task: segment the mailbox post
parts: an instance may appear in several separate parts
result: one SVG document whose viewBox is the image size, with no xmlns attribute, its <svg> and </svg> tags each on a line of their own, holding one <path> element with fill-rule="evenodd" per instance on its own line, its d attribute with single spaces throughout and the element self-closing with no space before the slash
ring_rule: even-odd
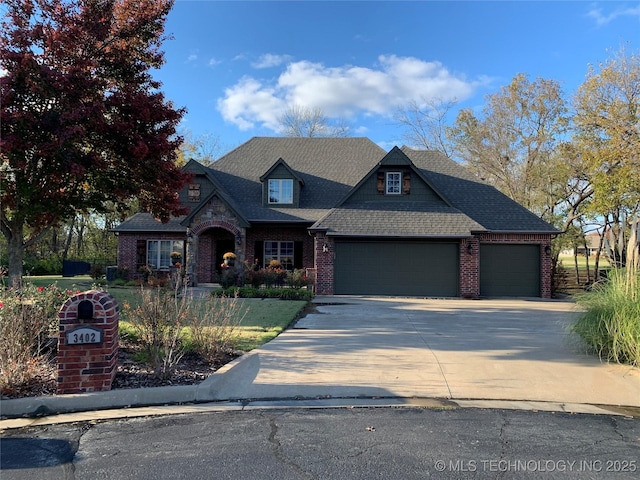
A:
<svg viewBox="0 0 640 480">
<path fill-rule="evenodd" d="M 67 394 L 110 390 L 117 370 L 118 352 L 118 340 L 119 306 L 113 297 L 105 292 L 92 290 L 77 294 L 66 301 L 59 311 L 60 329 L 58 343 L 58 377 L 57 394 Z"/>
</svg>

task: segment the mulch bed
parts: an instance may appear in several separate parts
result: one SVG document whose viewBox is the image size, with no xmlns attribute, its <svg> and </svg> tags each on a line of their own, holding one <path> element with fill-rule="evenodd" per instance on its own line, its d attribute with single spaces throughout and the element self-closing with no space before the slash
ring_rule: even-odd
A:
<svg viewBox="0 0 640 480">
<path fill-rule="evenodd" d="M 232 352 L 223 356 L 212 363 L 193 353 L 184 355 L 171 376 L 165 379 L 157 378 L 149 365 L 135 360 L 138 349 L 133 345 L 121 340 L 120 345 L 117 372 L 111 389 L 124 389 L 182 385 L 192 385 L 200 383 L 217 370 L 239 356 L 241 352 Z M 47 360 L 42 361 L 32 367 L 36 371 L 31 381 L 11 389 L 4 389 L 0 394 L 2 399 L 7 399 L 55 395 L 57 384 L 57 365 L 55 355 L 49 355 Z"/>
</svg>

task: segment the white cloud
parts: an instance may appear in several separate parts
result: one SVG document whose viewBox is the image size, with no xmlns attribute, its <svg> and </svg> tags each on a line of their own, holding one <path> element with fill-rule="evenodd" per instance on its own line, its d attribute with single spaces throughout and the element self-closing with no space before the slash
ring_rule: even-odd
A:
<svg viewBox="0 0 640 480">
<path fill-rule="evenodd" d="M 277 132 L 279 126 L 277 120 L 286 107 L 295 104 L 312 108 L 319 107 L 329 118 L 352 117 L 359 115 L 389 116 L 395 111 L 397 106 L 426 98 L 458 99 L 463 100 L 471 96 L 477 87 L 488 82 L 486 78 L 468 82 L 463 76 L 453 74 L 439 62 L 428 62 L 412 57 L 400 57 L 393 55 L 381 55 L 376 66 L 370 67 L 352 66 L 328 67 L 320 63 L 301 61 L 288 64 L 285 70 L 274 80 L 261 80 L 248 76 L 244 77 L 235 85 L 226 89 L 224 96 L 218 100 L 218 108 L 226 121 L 233 123 L 244 130 L 259 124 Z"/>
<path fill-rule="evenodd" d="M 281 65 L 288 62 L 291 58 L 291 56 L 287 55 L 263 54 L 257 61 L 252 63 L 251 66 L 256 69 L 262 69 L 274 67 Z"/>
<path fill-rule="evenodd" d="M 275 131 L 278 127 L 278 115 L 285 109 L 284 101 L 276 96 L 276 91 L 272 88 L 264 86 L 258 81 L 250 77 L 243 77 L 237 84 L 232 87 L 225 89 L 225 97 L 218 100 L 218 108 L 225 120 L 234 123 L 242 130 L 247 130 L 254 127 L 255 123 L 260 123 Z"/>
<path fill-rule="evenodd" d="M 192 62 L 197 60 L 198 59 L 198 55 L 193 53 L 187 57 L 187 62 Z"/>
<path fill-rule="evenodd" d="M 222 61 L 217 59 L 213 57 L 209 60 L 208 64 L 211 68 L 212 67 L 216 66 L 222 63 Z"/>
<path fill-rule="evenodd" d="M 596 24 L 599 26 L 607 25 L 620 17 L 627 16 L 637 17 L 640 21 L 640 3 L 634 7 L 623 8 L 619 7 L 608 14 L 603 14 L 602 8 L 594 6 L 587 14 L 587 16 L 595 20 Z"/>
</svg>

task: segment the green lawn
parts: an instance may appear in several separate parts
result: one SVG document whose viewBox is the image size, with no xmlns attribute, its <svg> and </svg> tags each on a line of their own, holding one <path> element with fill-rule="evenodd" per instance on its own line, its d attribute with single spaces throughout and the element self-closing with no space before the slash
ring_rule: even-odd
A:
<svg viewBox="0 0 640 480">
<path fill-rule="evenodd" d="M 298 316 L 308 303 L 304 301 L 287 301 L 276 299 L 249 299 L 237 299 L 239 306 L 238 311 L 241 318 L 239 330 L 240 334 L 238 349 L 245 351 L 249 351 L 273 339 L 288 327 Z M 25 277 L 25 281 L 37 286 L 45 287 L 55 283 L 60 289 L 76 291 L 85 291 L 91 289 L 94 283 L 90 276 L 81 276 L 66 278 L 59 276 L 39 276 L 37 277 Z M 105 287 L 121 306 L 126 302 L 133 306 L 137 305 L 139 301 L 139 291 L 137 287 Z M 123 317 L 121 327 L 129 330 L 130 326 Z"/>
</svg>

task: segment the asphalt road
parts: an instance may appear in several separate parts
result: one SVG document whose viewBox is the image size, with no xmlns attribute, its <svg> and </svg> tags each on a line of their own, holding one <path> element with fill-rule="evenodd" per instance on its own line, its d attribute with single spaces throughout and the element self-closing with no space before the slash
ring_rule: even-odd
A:
<svg viewBox="0 0 640 480">
<path fill-rule="evenodd" d="M 527 479 L 550 478 L 575 479 L 637 479 L 640 475 L 640 420 L 614 415 L 591 415 L 507 410 L 392 408 L 342 408 L 322 409 L 254 410 L 132 419 L 50 426 L 7 431 L 0 438 L 1 480 L 26 479 L 307 479 L 446 479 L 483 478 Z"/>
</svg>

